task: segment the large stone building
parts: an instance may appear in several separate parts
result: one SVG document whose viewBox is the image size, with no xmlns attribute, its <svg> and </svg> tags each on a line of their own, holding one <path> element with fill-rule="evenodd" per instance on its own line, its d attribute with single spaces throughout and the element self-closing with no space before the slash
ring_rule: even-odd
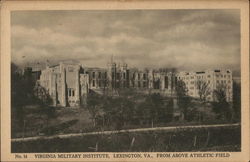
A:
<svg viewBox="0 0 250 162">
<path fill-rule="evenodd" d="M 89 75 L 85 73 L 83 69 L 80 65 L 71 63 L 70 64 L 66 63 L 60 63 L 60 64 L 52 66 L 46 67 L 46 69 L 42 70 L 39 82 L 39 84 L 47 90 L 53 101 L 54 106 L 55 105 L 66 106 L 78 106 L 85 103 L 86 101 L 86 97 L 88 93 L 89 89 Z"/>
<path fill-rule="evenodd" d="M 226 100 L 230 102 L 232 101 L 233 91 L 233 85 L 232 74 L 231 70 L 205 70 L 207 71 L 191 72 L 180 72 L 177 74 L 178 80 L 182 80 L 184 82 L 186 86 L 188 91 L 188 95 L 195 98 L 199 98 L 199 88 L 198 84 L 202 82 L 204 83 L 202 84 L 206 84 L 206 88 L 208 93 L 207 98 L 208 101 L 215 101 L 216 99 L 214 92 L 220 86 L 225 89 L 226 95 Z"/>
<path fill-rule="evenodd" d="M 51 97 L 53 101 L 54 105 L 76 107 L 85 104 L 88 94 L 92 92 L 94 93 L 110 95 L 116 95 L 119 90 L 126 88 L 134 89 L 139 92 L 146 93 L 160 93 L 167 96 L 175 96 L 175 91 L 178 81 L 184 81 L 188 90 L 188 95 L 197 98 L 198 96 L 197 86 L 196 85 L 198 80 L 203 80 L 209 84 L 209 88 L 211 92 L 220 84 L 227 84 L 227 100 L 232 101 L 232 74 L 230 70 L 212 70 L 201 72 L 185 72 L 165 71 L 149 69 L 141 70 L 134 68 L 129 69 L 127 64 L 123 63 L 116 64 L 115 62 L 111 61 L 106 68 L 93 68 L 85 67 L 82 65 L 74 63 L 62 63 L 52 66 L 48 66 L 43 70 L 41 72 L 40 80 L 37 82 L 43 87 L 44 87 Z M 214 96 L 212 92 L 207 98 L 210 102 L 214 100 Z"/>
</svg>

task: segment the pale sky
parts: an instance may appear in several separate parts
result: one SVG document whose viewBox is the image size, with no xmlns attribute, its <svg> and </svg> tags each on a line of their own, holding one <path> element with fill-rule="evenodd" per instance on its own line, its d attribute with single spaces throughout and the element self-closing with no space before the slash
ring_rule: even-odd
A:
<svg viewBox="0 0 250 162">
<path fill-rule="evenodd" d="M 12 43 L 11 47 L 12 61 L 19 65 L 35 62 L 43 62 L 48 60 L 52 63 L 56 63 L 63 60 L 75 60 L 89 67 L 105 67 L 113 54 L 115 60 L 128 63 L 129 67 L 137 67 L 142 68 L 146 67 L 153 68 L 167 67 L 176 68 L 183 70 L 200 70 L 222 68 L 229 68 L 238 74 L 240 70 L 240 10 L 217 10 L 142 10 L 104 11 L 100 10 L 96 11 L 14 11 L 11 15 L 11 23 Z"/>
</svg>

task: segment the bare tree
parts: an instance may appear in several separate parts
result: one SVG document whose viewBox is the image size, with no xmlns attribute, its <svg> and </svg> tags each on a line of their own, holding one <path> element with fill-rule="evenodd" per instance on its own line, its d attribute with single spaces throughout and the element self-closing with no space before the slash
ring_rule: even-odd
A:
<svg viewBox="0 0 250 162">
<path fill-rule="evenodd" d="M 190 105 L 191 100 L 187 93 L 188 93 L 188 90 L 184 81 L 180 80 L 177 83 L 176 89 L 176 93 L 178 101 L 178 104 L 182 112 L 184 119 L 188 118 L 187 117 L 188 108 Z"/>
<path fill-rule="evenodd" d="M 199 98 L 203 105 L 203 107 L 206 107 L 205 103 L 207 100 L 208 95 L 210 94 L 210 90 L 209 85 L 206 81 L 202 80 L 198 80 L 196 83 L 196 87 L 198 91 Z M 203 119 L 204 114 L 202 113 L 204 113 L 203 110 L 199 110 L 198 113 L 198 118 L 200 123 Z"/>
<path fill-rule="evenodd" d="M 87 108 L 91 116 L 93 122 L 93 126 L 96 127 L 96 124 L 97 116 L 100 114 L 102 105 L 102 97 L 97 94 L 93 93 L 92 93 L 88 96 L 87 103 Z"/>
<path fill-rule="evenodd" d="M 214 95 L 216 99 L 216 102 L 213 103 L 213 108 L 214 112 L 218 115 L 218 118 L 227 119 L 228 121 L 232 119 L 232 114 L 231 110 L 230 105 L 227 101 L 227 96 L 226 94 L 227 88 L 225 84 L 219 84 L 215 90 L 214 91 Z"/>
<path fill-rule="evenodd" d="M 206 81 L 202 80 L 198 80 L 196 84 L 196 85 L 198 92 L 199 97 L 202 102 L 206 102 L 207 98 L 207 97 L 210 93 L 210 90 L 209 85 Z"/>
</svg>

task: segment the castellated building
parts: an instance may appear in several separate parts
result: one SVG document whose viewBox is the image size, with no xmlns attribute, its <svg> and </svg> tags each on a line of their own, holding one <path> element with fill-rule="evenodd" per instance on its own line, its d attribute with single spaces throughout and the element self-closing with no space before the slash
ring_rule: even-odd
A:
<svg viewBox="0 0 250 162">
<path fill-rule="evenodd" d="M 57 106 L 58 105 L 66 107 L 67 106 L 78 106 L 85 103 L 86 101 L 86 97 L 89 91 L 89 78 L 88 74 L 84 73 L 83 69 L 80 65 L 76 64 L 74 64 L 60 63 L 60 64 L 48 67 L 41 72 L 40 80 L 38 81 L 41 86 L 45 88 L 48 92 L 53 101 L 53 105 Z"/>
<path fill-rule="evenodd" d="M 186 85 L 188 91 L 188 95 L 195 98 L 199 98 L 197 87 L 196 85 L 198 80 L 204 80 L 208 85 L 210 92 L 207 98 L 208 101 L 214 101 L 215 99 L 213 92 L 220 83 L 226 85 L 226 89 L 227 101 L 232 101 L 232 72 L 229 70 L 211 70 L 199 72 L 180 72 L 148 69 L 142 70 L 135 68 L 128 68 L 127 63 L 116 63 L 111 61 L 106 68 L 94 68 L 84 67 L 84 65 L 73 63 L 62 63 L 52 66 L 48 66 L 43 70 L 41 71 L 40 80 L 38 80 L 38 84 L 45 88 L 52 99 L 54 106 L 73 107 L 78 107 L 86 104 L 87 98 L 89 93 L 96 93 L 106 95 L 117 95 L 117 92 L 121 89 L 133 89 L 142 93 L 159 93 L 166 96 L 175 97 L 176 93 L 175 91 L 178 81 L 182 80 Z"/>
</svg>

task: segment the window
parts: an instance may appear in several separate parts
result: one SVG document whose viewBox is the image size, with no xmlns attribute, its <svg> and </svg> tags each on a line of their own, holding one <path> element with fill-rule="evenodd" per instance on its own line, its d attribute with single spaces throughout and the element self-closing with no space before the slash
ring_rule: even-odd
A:
<svg viewBox="0 0 250 162">
<path fill-rule="evenodd" d="M 126 78 L 126 74 L 124 72 L 123 74 L 123 78 L 125 79 Z"/>
<path fill-rule="evenodd" d="M 92 86 L 95 87 L 95 80 L 92 81 Z"/>
<path fill-rule="evenodd" d="M 72 90 L 72 96 L 75 96 L 74 90 Z"/>
<path fill-rule="evenodd" d="M 115 76 L 113 71 L 112 74 L 112 78 L 114 81 Z"/>
<path fill-rule="evenodd" d="M 107 80 L 104 80 L 103 85 L 105 88 L 107 85 Z"/>
<path fill-rule="evenodd" d="M 228 83 L 231 83 L 230 79 L 229 81 L 228 79 Z"/>
<path fill-rule="evenodd" d="M 189 82 L 192 84 L 194 84 L 194 81 Z"/>
<path fill-rule="evenodd" d="M 93 78 L 95 78 L 95 72 L 93 72 L 92 75 Z"/>
<path fill-rule="evenodd" d="M 138 74 L 138 81 L 140 78 L 140 74 Z"/>
<path fill-rule="evenodd" d="M 143 87 L 146 88 L 146 82 L 143 82 Z"/>
<path fill-rule="evenodd" d="M 175 85 L 177 85 L 177 77 L 175 77 Z"/>
<path fill-rule="evenodd" d="M 120 79 L 120 73 L 117 73 L 116 75 L 117 79 Z"/>
<path fill-rule="evenodd" d="M 135 79 L 135 73 L 133 73 L 133 79 Z"/>
<path fill-rule="evenodd" d="M 68 89 L 68 95 L 71 96 L 71 89 Z"/>
<path fill-rule="evenodd" d="M 98 77 L 101 78 L 101 72 L 99 72 Z"/>
<path fill-rule="evenodd" d="M 138 87 L 141 87 L 140 81 L 138 81 Z"/>
<path fill-rule="evenodd" d="M 208 75 L 207 77 L 210 78 L 212 76 Z"/>
<path fill-rule="evenodd" d="M 106 80 L 107 76 L 107 72 L 104 73 L 104 77 Z"/>
<path fill-rule="evenodd" d="M 146 80 L 146 74 L 144 73 L 143 75 L 143 79 Z"/>
<path fill-rule="evenodd" d="M 210 82 L 210 80 L 208 80 L 208 85 Z"/>
<path fill-rule="evenodd" d="M 224 78 L 226 78 L 226 75 L 224 75 Z"/>
<path fill-rule="evenodd" d="M 165 76 L 165 88 L 169 89 L 168 88 L 168 76 Z"/>
</svg>

